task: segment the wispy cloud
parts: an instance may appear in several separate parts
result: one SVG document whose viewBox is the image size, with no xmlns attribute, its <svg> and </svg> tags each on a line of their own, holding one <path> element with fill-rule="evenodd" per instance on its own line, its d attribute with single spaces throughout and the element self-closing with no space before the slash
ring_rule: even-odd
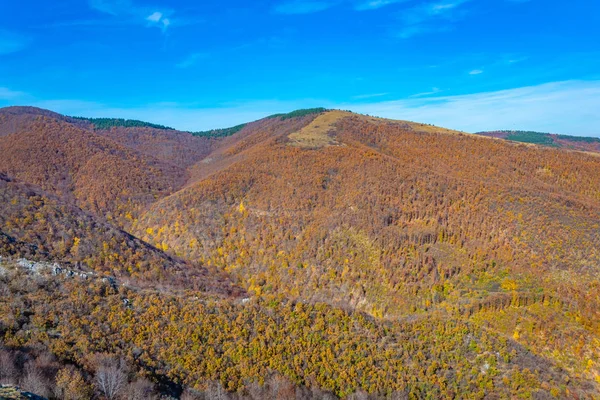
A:
<svg viewBox="0 0 600 400">
<path fill-rule="evenodd" d="M 164 30 L 165 30 L 169 27 L 171 23 L 170 19 L 164 16 L 162 12 L 156 11 L 146 17 L 146 20 L 153 24 L 155 24 L 162 28 Z"/>
<path fill-rule="evenodd" d="M 397 37 L 406 39 L 419 34 L 431 32 L 444 32 L 452 29 L 452 22 L 456 21 L 463 17 L 465 13 L 460 7 L 471 0 L 443 0 L 421 4 L 403 11 L 400 15 L 401 28 L 397 32 Z"/>
<path fill-rule="evenodd" d="M 419 93 L 409 96 L 411 98 L 423 97 L 428 96 L 435 94 L 437 94 L 442 91 L 438 88 L 436 87 L 434 87 L 430 90 L 432 91 L 423 92 Z"/>
<path fill-rule="evenodd" d="M 405 16 L 412 21 L 399 32 L 399 37 L 409 37 L 420 33 L 436 31 L 444 31 L 451 28 L 448 26 L 437 27 L 434 25 L 424 24 L 427 20 L 448 18 L 451 15 L 455 17 L 456 13 L 452 11 L 462 4 L 472 0 L 439 0 L 431 2 L 424 2 L 407 10 Z M 355 11 L 364 11 L 375 10 L 392 5 L 410 2 L 415 0 L 286 0 L 275 6 L 274 11 L 281 14 L 308 14 L 323 11 L 338 5 L 352 6 Z M 531 1 L 529 0 L 504 0 L 510 2 L 521 3 Z"/>
<path fill-rule="evenodd" d="M 101 26 L 108 26 L 117 25 L 121 23 L 121 22 L 115 20 L 99 19 L 76 19 L 78 20 L 55 21 L 43 24 L 36 26 L 36 28 L 49 29 L 61 28 L 70 27 L 90 27 L 95 28 Z"/>
<path fill-rule="evenodd" d="M 275 12 L 281 14 L 308 14 L 323 11 L 337 5 L 339 1 L 310 0 L 290 0 L 277 5 L 274 9 Z"/>
<path fill-rule="evenodd" d="M 28 96 L 25 92 L 15 91 L 5 87 L 0 87 L 0 100 L 9 100 L 7 101 L 14 100 L 24 98 Z"/>
<path fill-rule="evenodd" d="M 232 126 L 242 123 L 257 120 L 276 113 L 284 113 L 295 109 L 321 106 L 325 103 L 314 100 L 287 101 L 269 100 L 226 104 L 208 108 L 198 107 L 192 104 L 183 104 L 172 102 L 153 103 L 130 108 L 121 108 L 95 102 L 75 100 L 49 100 L 29 103 L 34 106 L 54 111 L 66 115 L 92 117 L 109 117 L 141 120 L 161 124 L 185 131 L 198 131 Z"/>
<path fill-rule="evenodd" d="M 409 2 L 414 0 L 286 0 L 275 6 L 274 11 L 283 14 L 308 14 L 326 10 L 337 5 L 352 6 L 354 10 L 361 11 L 376 10 L 391 5 Z M 451 1 L 446 3 L 440 3 L 442 8 L 446 4 L 451 5 Z M 460 0 L 455 0 L 454 3 L 463 1 Z"/>
<path fill-rule="evenodd" d="M 30 40 L 22 35 L 7 31 L 3 30 L 0 30 L 0 55 L 8 54 L 16 52 L 21 50 L 25 48 L 29 44 Z"/>
<path fill-rule="evenodd" d="M 353 96 L 352 99 L 359 100 L 374 98 L 378 97 L 382 97 L 387 95 L 390 94 L 386 92 L 384 93 L 365 94 Z"/>
<path fill-rule="evenodd" d="M 148 27 L 156 27 L 160 29 L 164 32 L 173 24 L 173 20 L 171 16 L 173 13 L 171 9 L 145 6 L 134 3 L 130 0 L 89 0 L 89 5 L 94 9 L 103 13 L 111 15 L 117 18 L 121 18 L 136 24 L 145 25 Z"/>
<path fill-rule="evenodd" d="M 472 69 L 474 70 L 469 71 L 469 75 L 479 75 L 483 73 L 484 71 L 481 69 Z"/>
<path fill-rule="evenodd" d="M 186 57 L 180 62 L 176 64 L 177 69 L 178 68 L 183 68 L 181 69 L 189 68 L 195 65 L 200 61 L 209 57 L 209 55 L 205 53 L 193 53 L 191 54 L 190 54 Z"/>
<path fill-rule="evenodd" d="M 592 136 L 600 137 L 600 115 L 597 111 L 600 107 L 600 80 L 588 81 L 564 81 L 498 91 L 449 96 L 432 96 L 414 97 L 393 101 L 335 103 L 324 100 L 309 99 L 294 101 L 250 101 L 233 104 L 224 104 L 218 107 L 202 108 L 194 104 L 164 103 L 149 104 L 131 108 L 120 108 L 100 103 L 74 100 L 50 100 L 44 101 L 32 99 L 23 93 L 4 88 L 0 90 L 0 100 L 5 97 L 13 104 L 17 101 L 69 115 L 96 117 L 115 117 L 137 119 L 172 126 L 178 129 L 195 131 L 230 126 L 258 119 L 275 113 L 288 112 L 295 109 L 321 106 L 332 108 L 348 109 L 358 112 L 389 118 L 422 122 L 472 132 L 499 129 L 517 129 Z"/>
<path fill-rule="evenodd" d="M 152 22 L 158 22 L 163 18 L 163 14 L 159 12 L 154 12 L 145 19 Z"/>
<path fill-rule="evenodd" d="M 126 13 L 132 8 L 131 2 L 127 0 L 89 0 L 89 5 L 93 8 L 99 11 L 113 15 L 118 15 Z"/>
<path fill-rule="evenodd" d="M 416 121 L 472 132 L 499 129 L 516 129 L 595 136 L 600 137 L 600 115 L 597 111 L 600 107 L 600 80 L 593 81 L 568 81 L 554 82 L 533 86 L 490 92 L 451 96 L 436 96 L 424 98 L 417 98 L 366 104 L 350 104 L 340 105 L 341 108 L 383 117 Z"/>
<path fill-rule="evenodd" d="M 506 64 L 511 65 L 523 62 L 529 59 L 528 58 L 527 56 L 520 56 L 522 57 L 510 58 L 506 59 L 505 62 Z"/>
<path fill-rule="evenodd" d="M 358 2 L 355 6 L 355 10 L 361 11 L 368 10 L 373 10 L 381 8 L 390 5 L 398 3 L 403 3 L 409 0 L 370 0 L 368 1 L 362 1 Z"/>
</svg>

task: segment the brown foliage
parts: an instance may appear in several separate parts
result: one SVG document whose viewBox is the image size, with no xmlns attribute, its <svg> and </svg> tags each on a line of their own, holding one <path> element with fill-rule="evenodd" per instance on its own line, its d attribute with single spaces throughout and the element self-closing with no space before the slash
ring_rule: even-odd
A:
<svg viewBox="0 0 600 400">
<path fill-rule="evenodd" d="M 161 283 L 158 293 L 127 293 L 126 304 L 113 289 L 79 288 L 74 294 L 48 293 L 41 278 L 13 281 L 9 290 L 20 295 L 5 305 L 0 327 L 12 343 L 29 343 L 29 316 L 20 312 L 35 303 L 36 340 L 52 344 L 55 354 L 82 362 L 93 352 L 106 352 L 136 360 L 142 369 L 192 387 L 200 397 L 264 396 L 269 398 L 321 396 L 308 391 L 334 392 L 337 396 L 458 397 L 568 395 L 571 388 L 581 396 L 597 392 L 600 294 L 600 157 L 577 152 L 514 144 L 413 123 L 386 120 L 339 113 L 324 126 L 314 116 L 256 121 L 229 138 L 209 139 L 147 128 L 118 128 L 98 132 L 56 114 L 0 112 L 0 229 L 1 255 L 56 260 L 131 279 L 131 290 L 139 290 L 141 281 Z M 231 279 L 252 294 L 243 304 L 221 298 L 205 302 L 196 289 L 239 294 Z M 298 147 L 299 133 L 308 124 L 324 146 Z M 562 368 L 573 381 L 569 390 L 554 368 Z M 59 326 L 62 336 L 54 337 L 45 330 Z M 98 328 L 85 328 L 89 317 Z M 145 385 L 128 387 L 134 394 Z M 56 311 L 56 303 L 70 305 Z"/>
</svg>

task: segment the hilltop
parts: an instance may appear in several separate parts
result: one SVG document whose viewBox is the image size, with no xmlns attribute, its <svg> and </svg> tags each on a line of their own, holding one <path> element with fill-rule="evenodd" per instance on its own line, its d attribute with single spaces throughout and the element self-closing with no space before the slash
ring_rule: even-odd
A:
<svg viewBox="0 0 600 400">
<path fill-rule="evenodd" d="M 111 122 L 109 127 L 32 109 L 0 109 L 0 170 L 0 236 L 7 273 L 0 277 L 7 286 L 0 303 L 0 337 L 11 354 L 35 347 L 35 358 L 46 352 L 80 372 L 83 380 L 91 384 L 99 367 L 95 360 L 101 353 L 125 361 L 136 376 L 151 380 L 162 393 L 191 393 L 248 398 L 271 396 L 382 398 L 512 398 L 591 397 L 600 395 L 600 295 L 600 175 L 600 158 L 589 153 L 544 146 L 522 145 L 419 123 L 381 119 L 338 110 L 312 109 L 277 115 L 227 129 L 194 134 L 144 123 Z M 17 257 L 63 263 L 128 281 L 127 288 L 50 276 L 33 278 L 13 264 Z M 20 315 L 21 304 L 27 304 L 27 316 Z"/>
</svg>

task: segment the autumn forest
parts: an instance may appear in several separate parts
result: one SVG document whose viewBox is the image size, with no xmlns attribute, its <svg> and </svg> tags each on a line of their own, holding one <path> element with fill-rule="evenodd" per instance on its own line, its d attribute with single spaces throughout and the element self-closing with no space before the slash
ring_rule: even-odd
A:
<svg viewBox="0 0 600 400">
<path fill-rule="evenodd" d="M 230 128 L 201 132 L 184 132 L 160 125 L 122 119 L 71 117 L 31 107 L 0 108 L 0 385 L 0 398 L 12 398 L 2 390 L 28 392 L 47 399 L 556 399 L 600 399 L 600 154 L 595 141 L 519 131 L 477 135 L 415 122 L 389 120 L 337 110 L 311 109 L 276 115 Z"/>
</svg>

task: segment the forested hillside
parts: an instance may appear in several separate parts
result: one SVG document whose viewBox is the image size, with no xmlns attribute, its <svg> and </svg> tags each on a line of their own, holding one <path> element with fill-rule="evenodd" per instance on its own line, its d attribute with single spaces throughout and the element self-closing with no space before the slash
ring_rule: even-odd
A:
<svg viewBox="0 0 600 400">
<path fill-rule="evenodd" d="M 0 349 L 5 364 L 0 379 L 47 397 L 89 398 L 96 396 L 130 398 L 141 390 L 143 399 L 160 394 L 184 398 L 392 398 L 599 398 L 600 386 L 600 157 L 590 153 L 502 141 L 417 123 L 379 119 L 335 110 L 313 109 L 277 115 L 229 129 L 193 134 L 144 124 L 99 126 L 33 109 L 0 109 Z M 20 258 L 50 262 L 93 274 L 86 279 L 24 269 Z M 121 390 L 112 396 L 99 384 L 107 369 L 120 372 Z M 81 379 L 77 388 L 64 382 L 65 370 Z M 41 370 L 34 386 L 31 369 Z"/>
</svg>

